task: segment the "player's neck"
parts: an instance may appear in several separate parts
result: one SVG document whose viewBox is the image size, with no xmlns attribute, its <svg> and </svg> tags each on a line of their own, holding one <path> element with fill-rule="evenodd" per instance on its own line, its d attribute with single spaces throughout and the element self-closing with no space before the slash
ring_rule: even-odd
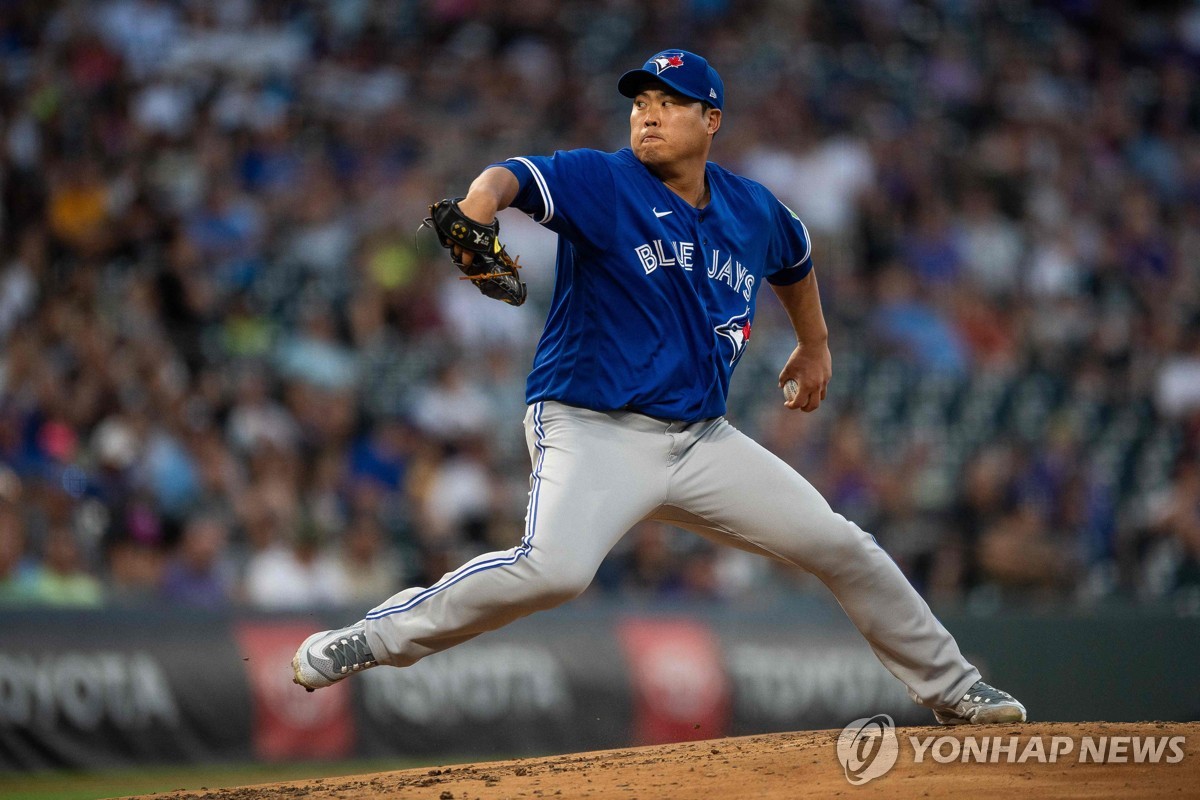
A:
<svg viewBox="0 0 1200 800">
<path fill-rule="evenodd" d="M 693 167 L 685 170 L 681 169 L 673 172 L 654 171 L 666 187 L 686 202 L 696 208 L 703 208 L 709 201 L 709 192 L 704 168 L 705 162 L 701 161 L 697 168 Z"/>
</svg>

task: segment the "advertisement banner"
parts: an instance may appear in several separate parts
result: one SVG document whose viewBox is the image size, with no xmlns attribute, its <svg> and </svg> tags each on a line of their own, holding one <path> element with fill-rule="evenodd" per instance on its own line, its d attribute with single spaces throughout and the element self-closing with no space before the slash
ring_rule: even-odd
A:
<svg viewBox="0 0 1200 800">
<path fill-rule="evenodd" d="M 176 617 L 159 613 L 43 612 L 5 613 L 0 635 L 0 770 L 129 765 L 244 758 L 251 726 L 241 658 L 229 635 L 225 619 Z"/>
<path fill-rule="evenodd" d="M 695 619 L 648 619 L 629 618 L 618 623 L 618 634 L 628 663 L 633 686 L 634 724 L 632 734 L 634 744 L 654 744 L 721 737 L 728 733 L 730 721 L 730 691 L 719 642 L 709 626 Z"/>
<path fill-rule="evenodd" d="M 360 722 L 358 753 L 364 756 L 464 754 L 474 756 L 513 756 L 614 747 L 627 743 L 630 720 L 628 680 L 612 634 L 611 618 L 606 616 L 584 626 L 556 614 L 527 619 L 401 669 L 377 668 L 355 678 L 356 717 Z"/>
<path fill-rule="evenodd" d="M 291 683 L 291 656 L 304 637 L 347 616 L 221 615 L 151 609 L 136 611 L 8 611 L 0 613 L 0 772 L 54 768 L 100 768 L 177 763 L 400 757 L 464 759 L 585 751 L 657 742 L 806 729 L 836 729 L 851 719 L 885 715 L 897 725 L 930 725 L 933 715 L 910 701 L 904 686 L 887 671 L 840 612 L 798 605 L 749 610 L 584 604 L 527 618 L 403 669 L 377 668 L 312 694 Z M 1075 690 L 1082 683 L 1104 690 L 1108 720 L 1193 720 L 1200 711 L 1200 689 L 1178 665 L 1200 658 L 1194 620 L 1168 617 L 1011 617 L 943 619 L 971 660 L 1047 718 L 1082 721 L 1095 711 Z"/>
<path fill-rule="evenodd" d="M 353 753 L 356 732 L 350 702 L 351 683 L 340 683 L 318 692 L 308 693 L 294 683 L 290 663 L 298 644 L 312 632 L 310 624 L 256 620 L 236 623 L 234 630 L 236 640 L 240 648 L 252 697 L 253 732 L 252 737 L 254 753 L 259 760 L 274 761 L 345 758 Z"/>
</svg>

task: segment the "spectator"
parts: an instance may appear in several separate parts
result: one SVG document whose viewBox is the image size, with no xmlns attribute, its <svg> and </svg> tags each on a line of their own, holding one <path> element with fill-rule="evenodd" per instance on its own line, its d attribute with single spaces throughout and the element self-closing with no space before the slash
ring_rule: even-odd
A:
<svg viewBox="0 0 1200 800">
<path fill-rule="evenodd" d="M 104 602 L 104 589 L 99 579 L 89 571 L 85 565 L 83 551 L 74 531 L 65 525 L 55 524 L 48 530 L 43 546 L 42 561 L 35 569 L 30 581 L 29 593 L 32 600 L 40 604 L 64 607 L 98 607 Z"/>
<path fill-rule="evenodd" d="M 250 557 L 245 578 L 246 599 L 254 607 L 272 610 L 298 610 L 334 606 L 345 603 L 350 595 L 349 579 L 325 548 L 315 527 L 310 524 L 304 524 L 294 532 L 291 541 L 278 541 Z"/>
<path fill-rule="evenodd" d="M 447 444 L 427 452 L 434 457 L 425 462 L 416 490 L 422 525 L 422 537 L 429 541 L 487 542 L 489 520 L 493 505 L 491 479 L 485 466 L 485 451 L 478 440 L 465 440 L 460 444 Z"/>
<path fill-rule="evenodd" d="M 33 309 L 37 298 L 39 282 L 43 276 L 46 258 L 44 238 L 39 230 L 33 229 L 23 233 L 16 257 L 0 270 L 0 342 L 6 341 L 10 333 Z"/>
<path fill-rule="evenodd" d="M 908 232 L 900 240 L 900 254 L 903 262 L 921 282 L 935 289 L 941 285 L 953 284 L 961 279 L 964 269 L 963 243 L 971 243 L 969 235 L 964 242 L 954 235 L 949 212 L 944 202 L 938 199 L 919 206 L 916 217 Z"/>
<path fill-rule="evenodd" d="M 238 378 L 238 394 L 236 402 L 229 413 L 226 425 L 232 446 L 243 452 L 249 452 L 262 442 L 278 449 L 290 450 L 298 446 L 300 435 L 298 425 L 287 410 L 271 398 L 268 383 L 268 375 L 264 373 L 262 365 L 247 365 Z"/>
<path fill-rule="evenodd" d="M 1135 541 L 1132 536 L 1127 544 L 1140 550 L 1131 555 L 1140 562 L 1141 573 L 1138 583 L 1150 597 L 1159 598 L 1182 592 L 1198 592 L 1200 585 L 1200 464 L 1194 458 L 1183 458 L 1177 464 L 1171 485 L 1158 495 L 1150 505 L 1146 535 Z"/>
<path fill-rule="evenodd" d="M 345 602 L 353 604 L 369 604 L 378 602 L 378 598 L 393 593 L 402 585 L 406 576 L 396 551 L 388 545 L 383 528 L 376 519 L 368 515 L 358 515 L 343 533 L 341 546 L 337 555 L 337 562 L 342 574 L 341 581 L 347 588 Z"/>
<path fill-rule="evenodd" d="M 1159 409 L 1167 416 L 1183 417 L 1200 409 L 1200 322 L 1181 336 L 1179 350 L 1167 353 L 1158 371 L 1155 396 Z"/>
<path fill-rule="evenodd" d="M 36 563 L 27 550 L 27 540 L 23 521 L 19 512 L 15 507 L 6 503 L 0 506 L 0 605 L 17 605 L 35 600 Z"/>
<path fill-rule="evenodd" d="M 90 159 L 83 159 L 76 163 L 65 164 L 52 176 L 47 219 L 50 231 L 61 246 L 72 249 L 83 257 L 99 255 L 109 244 L 108 212 L 110 199 L 97 162 Z"/>
<path fill-rule="evenodd" d="M 215 609 L 228 605 L 232 601 L 234 574 L 228 559 L 228 528 L 224 520 L 218 516 L 201 514 L 189 518 L 185 523 L 174 553 L 167 563 L 162 579 L 161 595 L 164 600 L 185 607 Z"/>
<path fill-rule="evenodd" d="M 883 271 L 877 284 L 879 293 L 876 309 L 872 313 L 872 330 L 884 345 L 893 349 L 929 371 L 962 374 L 967 368 L 967 354 L 959 336 L 938 311 L 921 299 L 911 276 L 901 267 L 897 266 Z"/>
<path fill-rule="evenodd" d="M 1020 268 L 1024 247 L 1018 228 L 1000 213 L 993 195 L 982 187 L 973 187 L 964 194 L 962 213 L 958 222 L 964 270 L 967 277 L 990 296 L 1000 300 L 1015 295 L 1020 279 Z"/>
<path fill-rule="evenodd" d="M 391 491 L 400 491 L 405 484 L 417 434 L 402 419 L 390 417 L 381 421 L 357 440 L 349 454 L 349 472 L 351 480 L 370 479 Z"/>
<path fill-rule="evenodd" d="M 464 436 L 481 434 L 492 419 L 491 411 L 486 398 L 478 385 L 469 380 L 462 365 L 455 362 L 444 364 L 438 371 L 435 383 L 417 397 L 414 404 L 413 415 L 416 422 L 427 435 L 442 440 L 455 440 Z"/>
<path fill-rule="evenodd" d="M 276 352 L 277 367 L 282 375 L 288 378 L 305 382 L 313 386 L 332 390 L 349 389 L 359 378 L 356 355 L 342 344 L 339 338 L 333 317 L 327 308 L 314 303 L 303 308 L 300 329 L 280 342 Z"/>
<path fill-rule="evenodd" d="M 145 541 L 134 538 L 124 538 L 111 542 L 107 552 L 107 577 L 108 601 L 112 604 L 127 607 L 150 606 L 165 600 L 161 590 L 165 563 L 165 557 L 162 546 L 158 543 Z"/>
<path fill-rule="evenodd" d="M 1074 553 L 1050 535 L 1036 507 L 1031 504 L 1023 504 L 999 520 L 990 528 L 984 532 L 980 542 L 980 564 L 985 581 L 1005 591 L 1016 590 L 1009 598 L 1015 600 L 1023 598 L 1036 600 L 1054 597 L 1071 583 L 1072 573 L 1079 565 Z"/>
</svg>

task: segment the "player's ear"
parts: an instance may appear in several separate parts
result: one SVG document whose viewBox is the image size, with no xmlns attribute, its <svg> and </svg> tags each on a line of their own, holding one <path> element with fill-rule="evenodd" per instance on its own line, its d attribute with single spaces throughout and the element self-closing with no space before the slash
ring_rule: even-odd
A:
<svg viewBox="0 0 1200 800">
<path fill-rule="evenodd" d="M 710 136 L 715 134 L 720 128 L 722 113 L 720 109 L 712 108 L 708 108 L 706 112 L 707 132 Z"/>
</svg>

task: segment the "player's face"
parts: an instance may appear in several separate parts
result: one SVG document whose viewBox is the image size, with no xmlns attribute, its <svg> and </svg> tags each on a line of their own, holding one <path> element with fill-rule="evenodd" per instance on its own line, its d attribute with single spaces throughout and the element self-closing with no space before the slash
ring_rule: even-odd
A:
<svg viewBox="0 0 1200 800">
<path fill-rule="evenodd" d="M 631 148 L 638 159 L 647 165 L 661 166 L 697 157 L 706 157 L 712 135 L 720 125 L 720 111 L 716 109 L 705 109 L 701 102 L 652 86 L 646 88 L 634 98 L 630 119 L 631 133 Z"/>
</svg>

